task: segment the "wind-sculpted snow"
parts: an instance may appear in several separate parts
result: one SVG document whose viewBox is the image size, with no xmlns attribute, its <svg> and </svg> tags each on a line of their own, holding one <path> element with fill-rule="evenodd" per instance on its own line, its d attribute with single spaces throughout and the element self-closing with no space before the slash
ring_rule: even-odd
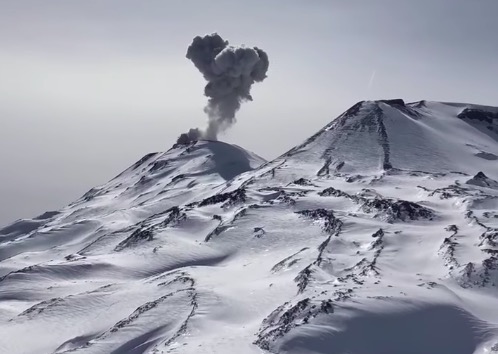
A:
<svg viewBox="0 0 498 354">
<path fill-rule="evenodd" d="M 268 163 L 236 146 L 204 140 L 174 147 L 167 152 L 147 155 L 106 184 L 96 187 L 65 208 L 33 219 L 20 220 L 0 230 L 0 353 L 222 353 L 292 353 L 377 354 L 381 353 L 436 354 L 498 354 L 498 194 L 496 161 L 479 153 L 498 154 L 498 142 L 481 125 L 491 123 L 473 111 L 496 112 L 491 107 L 423 102 L 408 104 L 398 100 L 359 103 L 298 147 Z"/>
</svg>

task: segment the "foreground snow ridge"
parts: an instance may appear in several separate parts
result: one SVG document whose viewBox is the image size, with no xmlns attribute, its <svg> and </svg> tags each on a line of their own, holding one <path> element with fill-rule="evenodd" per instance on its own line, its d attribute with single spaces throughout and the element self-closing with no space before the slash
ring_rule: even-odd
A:
<svg viewBox="0 0 498 354">
<path fill-rule="evenodd" d="M 471 354 L 498 353 L 498 108 L 464 104 L 425 102 L 406 104 L 401 100 L 360 102 L 298 146 L 269 163 L 236 145 L 207 141 L 175 146 L 165 153 L 149 154 L 109 182 L 93 189 L 67 207 L 32 219 L 18 221 L 0 230 L 0 353 L 206 353 Z"/>
</svg>

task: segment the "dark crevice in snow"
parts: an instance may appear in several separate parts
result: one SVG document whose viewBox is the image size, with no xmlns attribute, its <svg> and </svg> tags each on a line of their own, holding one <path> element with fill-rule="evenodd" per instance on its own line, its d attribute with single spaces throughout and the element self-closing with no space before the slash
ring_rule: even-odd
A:
<svg viewBox="0 0 498 354">
<path fill-rule="evenodd" d="M 383 151 L 383 166 L 382 166 L 384 170 L 388 170 L 393 167 L 390 161 L 390 146 L 386 128 L 383 121 L 383 115 L 382 111 L 378 106 L 374 111 L 376 122 L 377 123 L 378 141 Z"/>
</svg>

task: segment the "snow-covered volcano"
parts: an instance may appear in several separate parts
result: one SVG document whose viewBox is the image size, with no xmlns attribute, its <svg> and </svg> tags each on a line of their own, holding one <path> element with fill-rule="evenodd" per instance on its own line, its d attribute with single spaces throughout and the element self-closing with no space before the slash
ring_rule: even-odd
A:
<svg viewBox="0 0 498 354">
<path fill-rule="evenodd" d="M 108 183 L 92 189 L 81 198 L 58 212 L 49 212 L 30 220 L 20 220 L 0 230 L 0 353 L 224 353 L 441 354 L 498 353 L 498 108 L 470 105 L 392 100 L 358 103 L 305 142 L 269 163 L 235 145 L 207 141 L 175 146 L 166 153 L 149 154 Z"/>
<path fill-rule="evenodd" d="M 498 152 L 497 148 L 498 132 L 498 109 L 493 107 L 423 101 L 405 105 L 402 100 L 386 100 L 388 101 L 359 102 L 304 143 L 291 150 L 286 156 L 304 168 L 308 164 L 315 165 L 324 161 L 322 173 L 333 171 L 340 171 L 350 173 L 365 173 L 378 171 L 379 167 L 384 169 L 395 168 L 403 170 L 415 170 L 440 173 L 458 171 L 471 174 L 481 170 L 497 177 Z"/>
</svg>

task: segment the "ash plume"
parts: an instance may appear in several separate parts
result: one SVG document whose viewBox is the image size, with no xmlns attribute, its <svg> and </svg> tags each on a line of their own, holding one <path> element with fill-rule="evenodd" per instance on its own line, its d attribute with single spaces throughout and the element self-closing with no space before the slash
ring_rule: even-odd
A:
<svg viewBox="0 0 498 354">
<path fill-rule="evenodd" d="M 238 47 L 232 46 L 218 34 L 214 33 L 202 37 L 198 36 L 194 38 L 192 43 L 188 48 L 186 55 L 203 75 L 207 83 L 203 93 L 209 98 L 207 105 L 204 110 L 208 117 L 208 125 L 204 131 L 197 128 L 190 129 L 188 133 L 181 134 L 176 143 L 185 144 L 202 138 L 212 140 L 216 140 L 219 133 L 225 130 L 235 123 L 235 116 L 243 101 L 253 101 L 250 92 L 253 83 L 264 81 L 269 65 L 268 55 L 262 50 L 256 47 Z"/>
</svg>

